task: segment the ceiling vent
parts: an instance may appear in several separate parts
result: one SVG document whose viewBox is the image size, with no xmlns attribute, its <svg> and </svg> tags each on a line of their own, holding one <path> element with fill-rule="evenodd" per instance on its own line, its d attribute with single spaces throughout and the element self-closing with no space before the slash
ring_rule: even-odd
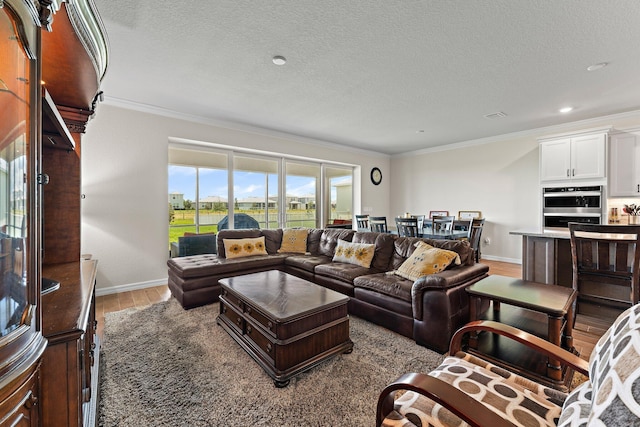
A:
<svg viewBox="0 0 640 427">
<path fill-rule="evenodd" d="M 484 117 L 488 119 L 492 119 L 503 118 L 507 116 L 507 114 L 503 112 L 495 112 L 497 113 L 493 113 L 485 115 Z"/>
</svg>

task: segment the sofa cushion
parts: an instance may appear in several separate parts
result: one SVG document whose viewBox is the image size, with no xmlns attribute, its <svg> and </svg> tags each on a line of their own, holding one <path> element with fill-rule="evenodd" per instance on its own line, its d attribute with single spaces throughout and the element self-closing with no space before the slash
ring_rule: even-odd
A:
<svg viewBox="0 0 640 427">
<path fill-rule="evenodd" d="M 276 254 L 281 245 L 283 233 L 283 229 L 264 229 L 260 232 L 265 238 L 265 246 L 268 254 Z"/>
<path fill-rule="evenodd" d="M 370 269 L 353 264 L 337 262 L 333 262 L 326 264 L 322 264 L 315 267 L 314 272 L 317 275 L 321 275 L 333 278 L 347 283 L 352 284 L 354 279 L 359 276 L 365 275 L 371 272 Z"/>
<path fill-rule="evenodd" d="M 261 236 L 261 230 L 255 229 L 243 229 L 237 230 L 220 230 L 217 235 L 217 240 L 218 256 L 222 257 L 226 257 L 226 254 L 223 240 L 226 239 L 256 238 Z"/>
<path fill-rule="evenodd" d="M 394 273 L 404 278 L 414 281 L 421 277 L 441 272 L 446 269 L 449 265 L 453 264 L 460 265 L 460 256 L 455 252 L 442 249 L 436 248 L 424 242 L 420 241 L 411 255 Z"/>
<path fill-rule="evenodd" d="M 307 240 L 307 252 L 314 256 L 320 255 L 319 248 L 321 237 L 323 233 L 324 229 L 309 229 Z"/>
<path fill-rule="evenodd" d="M 356 232 L 353 236 L 352 242 L 359 243 L 375 243 L 375 253 L 372 261 L 370 267 L 377 271 L 387 271 L 391 256 L 394 250 L 394 240 L 398 237 L 389 233 L 365 232 Z"/>
<path fill-rule="evenodd" d="M 329 257 L 333 257 L 335 252 L 335 248 L 339 239 L 350 242 L 353 238 L 354 230 L 340 229 L 324 229 L 321 236 L 318 248 L 318 253 Z"/>
<path fill-rule="evenodd" d="M 276 268 L 283 266 L 286 255 L 261 255 L 250 257 L 229 259 L 214 255 L 207 254 L 168 259 L 167 263 L 169 268 L 179 277 L 184 279 L 196 277 L 209 276 L 220 278 L 231 272 L 236 272 L 240 270 L 246 270 L 263 267 L 266 269 L 271 268 Z"/>
<path fill-rule="evenodd" d="M 363 288 L 373 290 L 382 294 L 410 302 L 412 297 L 411 290 L 414 282 L 389 272 L 382 273 L 371 274 L 355 278 L 353 283 L 356 288 Z"/>
<path fill-rule="evenodd" d="M 288 228 L 283 230 L 282 235 L 282 240 L 280 248 L 278 250 L 279 253 L 306 253 L 307 249 L 307 245 L 308 229 L 303 228 L 299 229 L 292 229 Z"/>
<path fill-rule="evenodd" d="M 310 255 L 290 255 L 286 257 L 285 262 L 286 265 L 294 267 L 313 273 L 316 266 L 322 264 L 326 264 L 332 262 L 331 258 L 321 255 L 316 256 Z"/>
<path fill-rule="evenodd" d="M 348 263 L 358 265 L 367 268 L 369 268 L 375 252 L 375 244 L 357 243 L 347 242 L 339 239 L 338 241 L 332 261 Z"/>
<path fill-rule="evenodd" d="M 267 255 L 265 247 L 265 236 L 255 238 L 233 239 L 223 239 L 226 257 L 228 259 L 252 256 L 261 255 Z"/>
</svg>

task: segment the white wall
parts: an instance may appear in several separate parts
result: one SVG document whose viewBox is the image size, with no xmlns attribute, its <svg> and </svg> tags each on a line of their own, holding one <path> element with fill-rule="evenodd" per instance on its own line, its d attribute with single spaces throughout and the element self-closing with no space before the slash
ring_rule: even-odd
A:
<svg viewBox="0 0 640 427">
<path fill-rule="evenodd" d="M 100 294 L 166 283 L 168 250 L 167 177 L 167 149 L 169 137 L 187 139 L 359 165 L 353 189 L 363 188 L 361 193 L 356 192 L 354 203 L 356 212 L 391 217 L 402 213 L 427 214 L 431 210 L 447 210 L 456 215 L 459 210 L 479 210 L 487 220 L 483 237 L 491 238 L 491 244 L 483 247 L 483 256 L 491 259 L 521 262 L 521 237 L 509 235 L 510 231 L 539 227 L 540 207 L 537 138 L 551 134 L 608 125 L 621 129 L 640 126 L 640 112 L 602 118 L 465 143 L 446 150 L 426 150 L 393 157 L 361 150 L 343 148 L 335 144 L 251 129 L 237 129 L 125 109 L 120 106 L 101 104 L 94 119 L 90 121 L 82 144 L 83 192 L 86 196 L 82 203 L 82 253 L 92 253 L 99 262 L 97 289 Z M 383 181 L 378 187 L 371 184 L 368 174 L 374 165 L 382 169 Z"/>
<path fill-rule="evenodd" d="M 640 111 L 524 132 L 462 143 L 446 151 L 426 150 L 394 156 L 391 162 L 393 192 L 390 197 L 391 205 L 395 207 L 392 215 L 408 212 L 415 214 L 428 214 L 430 210 L 448 210 L 450 214 L 457 215 L 459 210 L 478 210 L 486 218 L 483 239 L 490 238 L 490 245 L 482 244 L 482 256 L 490 259 L 521 263 L 522 253 L 521 236 L 509 235 L 509 231 L 524 230 L 535 230 L 541 227 L 541 198 L 540 194 L 538 138 L 558 133 L 577 131 L 602 126 L 612 125 L 617 129 L 631 128 L 640 125 Z"/>
<path fill-rule="evenodd" d="M 374 214 L 389 215 L 390 158 L 386 155 L 341 147 L 334 144 L 264 131 L 236 130 L 213 125 L 131 110 L 112 105 L 100 104 L 94 119 L 89 122 L 82 144 L 82 191 L 85 197 L 82 202 L 82 253 L 88 253 L 98 260 L 97 293 L 101 294 L 166 283 L 168 248 L 167 175 L 167 150 L 169 138 L 180 138 L 221 144 L 358 165 L 360 174 L 355 177 L 354 188 L 362 187 L 361 193 L 355 193 L 356 213 L 360 213 L 359 206 L 369 206 Z M 382 184 L 374 187 L 369 180 L 370 169 L 376 165 L 382 170 L 384 177 Z"/>
</svg>

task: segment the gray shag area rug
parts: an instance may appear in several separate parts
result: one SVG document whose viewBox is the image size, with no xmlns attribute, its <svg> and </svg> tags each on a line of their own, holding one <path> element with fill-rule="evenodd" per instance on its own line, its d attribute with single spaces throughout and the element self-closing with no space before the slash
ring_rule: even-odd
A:
<svg viewBox="0 0 640 427">
<path fill-rule="evenodd" d="M 444 356 L 420 346 L 412 340 L 356 317 L 350 317 L 350 332 L 354 347 L 352 354 L 341 354 L 292 379 L 286 388 L 276 388 L 272 380 L 258 365 L 215 321 L 219 308 L 218 303 L 186 311 L 172 298 L 168 301 L 138 310 L 132 309 L 106 314 L 104 329 L 104 341 L 101 352 L 101 374 L 99 416 L 99 426 L 374 426 L 378 394 L 383 388 L 405 372 L 428 372 L 440 364 Z"/>
</svg>

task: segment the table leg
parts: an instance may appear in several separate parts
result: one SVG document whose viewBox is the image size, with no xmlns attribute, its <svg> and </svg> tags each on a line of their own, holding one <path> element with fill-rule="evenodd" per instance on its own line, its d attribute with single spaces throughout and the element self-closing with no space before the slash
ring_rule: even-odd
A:
<svg viewBox="0 0 640 427">
<path fill-rule="evenodd" d="M 469 313 L 470 321 L 478 320 L 478 310 L 480 303 L 481 299 L 476 296 L 470 296 L 469 309 Z M 469 346 L 472 348 L 477 348 L 478 344 L 478 331 L 474 331 L 470 333 L 469 342 Z"/>
<path fill-rule="evenodd" d="M 561 342 L 562 326 L 564 319 L 563 315 L 559 317 L 548 315 L 548 341 L 555 345 L 560 346 Z M 562 368 L 560 362 L 556 359 L 549 356 L 547 366 L 547 376 L 553 380 L 562 381 Z"/>
<path fill-rule="evenodd" d="M 576 302 L 574 301 L 569 307 L 566 317 L 566 325 L 563 332 L 563 344 L 564 348 L 570 351 L 574 351 L 574 345 L 572 333 L 575 320 L 575 308 Z"/>
</svg>

